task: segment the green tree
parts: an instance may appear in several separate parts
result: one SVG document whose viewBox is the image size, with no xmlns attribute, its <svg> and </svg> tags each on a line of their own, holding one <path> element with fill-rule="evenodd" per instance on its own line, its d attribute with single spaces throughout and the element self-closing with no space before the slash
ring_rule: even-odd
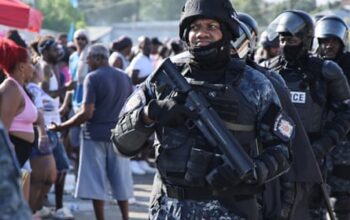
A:
<svg viewBox="0 0 350 220">
<path fill-rule="evenodd" d="M 67 32 L 72 22 L 76 25 L 78 23 L 80 27 L 85 25 L 84 17 L 83 13 L 77 9 L 73 8 L 69 0 L 36 0 L 35 7 L 41 10 L 44 15 L 43 28 L 49 29 L 62 32 Z"/>
</svg>

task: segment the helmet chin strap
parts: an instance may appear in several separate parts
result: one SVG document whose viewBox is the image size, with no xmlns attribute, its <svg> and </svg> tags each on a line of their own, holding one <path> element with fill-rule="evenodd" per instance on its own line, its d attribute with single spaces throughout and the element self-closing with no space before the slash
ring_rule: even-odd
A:
<svg viewBox="0 0 350 220">
<path fill-rule="evenodd" d="M 220 27 L 222 34 L 222 39 L 215 42 L 213 42 L 206 46 L 198 47 L 189 45 L 189 50 L 192 55 L 191 63 L 202 69 L 207 69 L 207 70 L 220 68 L 226 65 L 230 58 L 230 51 L 231 47 L 229 42 L 232 38 L 232 34 L 225 23 L 221 22 Z"/>
<path fill-rule="evenodd" d="M 205 69 L 216 69 L 224 66 L 228 61 L 230 57 L 230 48 L 228 44 L 224 40 L 221 40 L 214 42 L 206 46 L 200 47 L 190 47 L 189 50 L 192 55 L 191 63 L 198 67 L 198 68 Z"/>
</svg>

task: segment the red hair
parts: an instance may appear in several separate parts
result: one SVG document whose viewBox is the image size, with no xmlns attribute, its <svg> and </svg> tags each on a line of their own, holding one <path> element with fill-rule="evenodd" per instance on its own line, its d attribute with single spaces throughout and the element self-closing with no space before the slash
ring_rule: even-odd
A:
<svg viewBox="0 0 350 220">
<path fill-rule="evenodd" d="M 0 67 L 5 71 L 6 75 L 11 75 L 15 68 L 17 64 L 23 62 L 27 62 L 29 55 L 27 49 L 17 45 L 13 41 L 8 39 L 3 38 L 1 39 L 0 40 Z"/>
</svg>

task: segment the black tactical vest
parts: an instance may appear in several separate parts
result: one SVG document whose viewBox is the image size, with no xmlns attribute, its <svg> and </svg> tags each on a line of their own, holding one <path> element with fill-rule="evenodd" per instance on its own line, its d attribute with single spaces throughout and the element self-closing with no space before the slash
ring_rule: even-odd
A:
<svg viewBox="0 0 350 220">
<path fill-rule="evenodd" d="M 191 155 L 191 151 L 195 151 L 199 150 L 212 155 L 211 159 L 203 160 L 203 167 L 206 167 L 207 172 L 211 171 L 215 167 L 222 163 L 220 156 L 221 152 L 217 149 L 211 147 L 205 139 L 196 128 L 190 129 L 184 125 L 180 128 L 163 128 L 156 131 L 158 144 L 157 151 L 158 156 L 156 161 L 159 172 L 162 178 L 165 183 L 183 186 L 191 186 L 191 184 L 184 179 L 187 169 L 187 163 Z M 194 90 L 203 94 L 204 96 L 218 114 L 225 124 L 249 155 L 254 156 L 258 154 L 257 150 L 256 141 L 255 122 L 257 113 L 253 105 L 246 100 L 237 86 L 232 82 L 235 77 L 231 77 L 234 73 L 228 74 L 227 72 L 223 83 L 215 84 L 209 84 L 191 79 L 188 80 Z M 158 98 L 161 95 L 157 94 Z"/>
<path fill-rule="evenodd" d="M 350 53 L 348 52 L 342 54 L 341 55 L 337 61 L 336 59 L 336 61 L 342 69 L 344 73 L 348 80 L 349 83 L 350 81 L 350 61 L 349 63 L 350 57 Z"/>
<path fill-rule="evenodd" d="M 308 76 L 303 72 L 299 70 L 284 69 L 280 71 L 280 73 L 284 79 L 290 91 L 291 95 L 291 101 L 295 106 L 297 110 L 307 133 L 312 134 L 319 134 L 324 124 L 324 117 L 326 113 L 326 105 L 316 100 L 314 94 L 317 91 L 313 91 L 314 87 L 308 82 Z"/>
</svg>

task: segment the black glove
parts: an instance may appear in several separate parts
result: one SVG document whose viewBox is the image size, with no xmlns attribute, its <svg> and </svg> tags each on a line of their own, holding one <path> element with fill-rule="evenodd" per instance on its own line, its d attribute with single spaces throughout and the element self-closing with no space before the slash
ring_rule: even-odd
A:
<svg viewBox="0 0 350 220">
<path fill-rule="evenodd" d="M 209 184 L 215 188 L 231 187 L 239 184 L 243 182 L 247 184 L 255 185 L 259 185 L 264 184 L 268 177 L 268 169 L 265 164 L 261 161 L 259 160 L 254 160 L 255 168 L 251 174 L 252 175 L 248 176 L 243 179 L 241 179 L 237 171 L 234 170 L 226 163 L 216 168 L 207 175 L 206 179 Z"/>
<path fill-rule="evenodd" d="M 153 120 L 157 123 L 164 126 L 175 127 L 179 125 L 183 125 L 186 121 L 188 119 L 195 118 L 197 114 L 191 111 L 185 106 L 181 104 L 179 104 L 176 100 L 172 98 L 173 99 L 159 100 L 151 100 L 149 104 L 148 105 L 148 117 Z"/>
<path fill-rule="evenodd" d="M 190 184 L 194 186 L 204 186 L 205 184 L 205 178 L 209 167 L 213 159 L 214 155 L 212 152 L 208 152 L 201 149 L 193 148 L 192 147 L 190 157 L 188 161 L 186 166 L 187 170 L 185 174 L 185 180 Z"/>
<path fill-rule="evenodd" d="M 226 163 L 223 163 L 225 164 L 219 166 L 210 172 L 206 177 L 207 182 L 212 186 L 215 188 L 219 189 L 221 188 L 232 187 L 238 184 L 243 181 L 239 178 L 239 174 L 234 170 Z"/>
</svg>

